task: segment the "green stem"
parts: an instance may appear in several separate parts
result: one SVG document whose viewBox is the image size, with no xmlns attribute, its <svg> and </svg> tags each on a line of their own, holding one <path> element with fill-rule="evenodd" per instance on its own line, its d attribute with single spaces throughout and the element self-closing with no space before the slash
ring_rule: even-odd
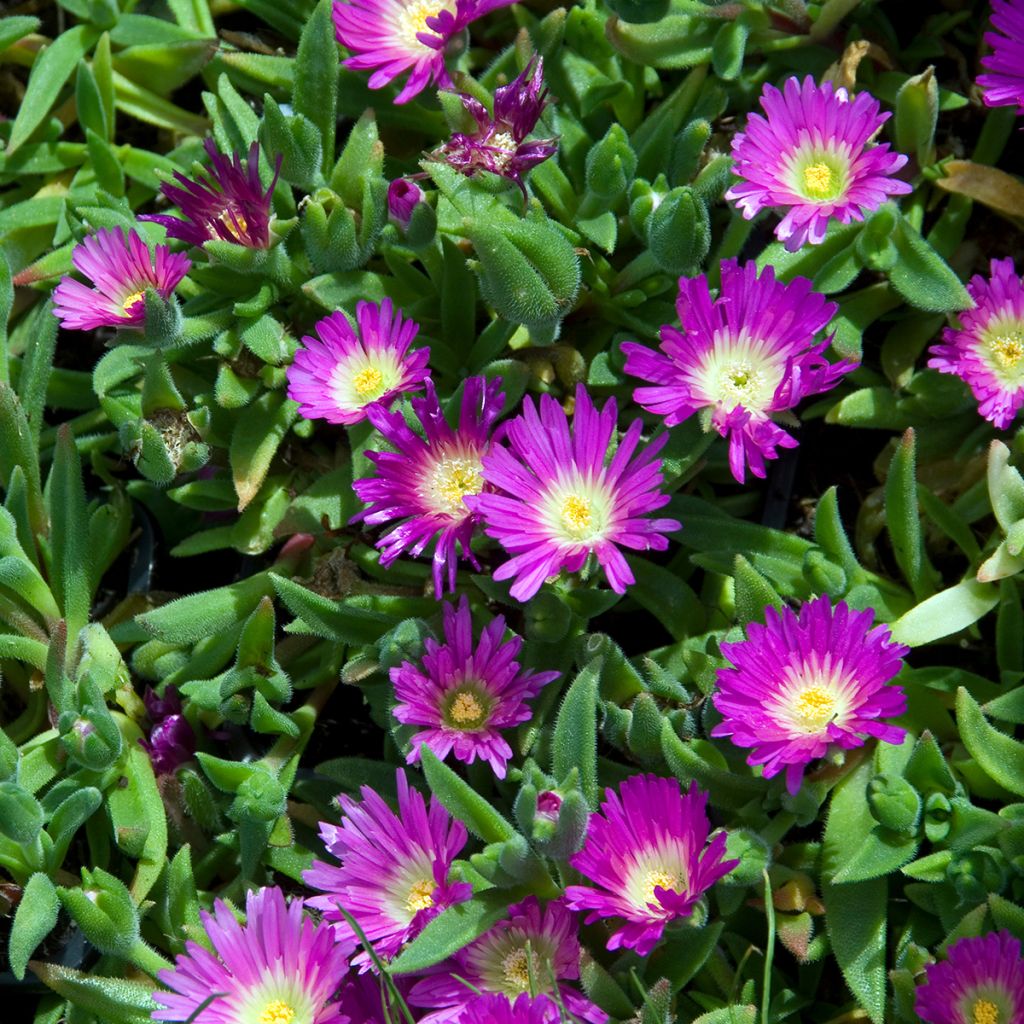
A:
<svg viewBox="0 0 1024 1024">
<path fill-rule="evenodd" d="M 776 930 L 775 919 L 775 910 L 772 897 L 771 884 L 767 870 L 763 870 L 765 908 L 767 917 L 768 932 L 764 967 L 762 993 L 761 1020 L 762 1024 L 769 1024 L 770 1015 L 771 973 L 774 956 Z"/>
</svg>

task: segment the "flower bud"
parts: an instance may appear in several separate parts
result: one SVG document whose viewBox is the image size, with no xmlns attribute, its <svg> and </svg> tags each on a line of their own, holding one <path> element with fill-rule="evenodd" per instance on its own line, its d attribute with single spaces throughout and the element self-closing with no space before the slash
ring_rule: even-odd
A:
<svg viewBox="0 0 1024 1024">
<path fill-rule="evenodd" d="M 872 779 L 868 786 L 867 801 L 872 817 L 884 827 L 900 834 L 910 836 L 916 834 L 920 822 L 922 810 L 922 800 L 912 785 L 900 776 L 884 774 Z"/>
<path fill-rule="evenodd" d="M 390 183 L 387 192 L 387 200 L 389 215 L 403 230 L 408 228 L 409 223 L 415 208 L 424 201 L 425 194 L 422 188 L 415 182 L 405 178 L 397 178 Z"/>
<path fill-rule="evenodd" d="M 82 930 L 86 939 L 102 953 L 126 959 L 139 939 L 139 922 L 137 910 L 127 887 L 116 877 L 98 868 L 92 872 L 82 868 L 83 886 L 79 888 L 58 887 L 58 894 L 63 905 Z"/>
</svg>

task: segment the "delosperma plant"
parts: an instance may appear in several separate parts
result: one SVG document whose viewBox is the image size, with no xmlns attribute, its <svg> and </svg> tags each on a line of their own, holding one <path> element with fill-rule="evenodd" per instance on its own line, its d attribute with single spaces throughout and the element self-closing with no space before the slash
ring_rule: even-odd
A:
<svg viewBox="0 0 1024 1024">
<path fill-rule="evenodd" d="M 1024 1024 L 1024 443 L 1017 427 L 1024 398 L 1024 4 L 1019 0 L 954 0 L 934 8 L 849 0 L 592 0 L 565 6 L 497 0 L 47 0 L 11 8 L 0 23 L 0 1015 L 14 1024 L 841 1024 Z"/>
</svg>

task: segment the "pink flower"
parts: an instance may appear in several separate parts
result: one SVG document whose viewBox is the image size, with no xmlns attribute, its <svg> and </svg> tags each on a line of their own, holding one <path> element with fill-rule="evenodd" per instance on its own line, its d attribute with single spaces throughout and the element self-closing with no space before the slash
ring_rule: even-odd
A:
<svg viewBox="0 0 1024 1024">
<path fill-rule="evenodd" d="M 546 579 L 562 571 L 579 572 L 590 554 L 595 554 L 613 589 L 621 594 L 635 578 L 619 548 L 666 550 L 668 542 L 664 534 L 681 528 L 675 519 L 647 518 L 647 514 L 667 504 L 670 498 L 660 492 L 661 462 L 655 457 L 668 436 L 650 443 L 640 455 L 636 455 L 643 423 L 636 419 L 621 439 L 613 457 L 607 459 L 618 419 L 615 401 L 610 399 L 599 413 L 582 384 L 577 389 L 572 430 L 562 407 L 550 395 L 541 395 L 539 412 L 530 398 L 525 400 L 522 414 L 507 425 L 508 446 L 494 444 L 483 460 L 483 477 L 495 490 L 464 498 L 467 505 L 484 518 L 486 534 L 499 541 L 512 557 L 493 573 L 496 580 L 515 578 L 510 594 L 522 602 L 535 595 Z"/>
<path fill-rule="evenodd" d="M 68 276 L 63 277 L 54 291 L 54 314 L 67 329 L 88 330 L 103 326 L 141 328 L 145 321 L 145 292 L 154 288 L 166 301 L 189 270 L 192 264 L 184 254 L 172 254 L 166 245 L 155 246 L 155 262 L 138 233 L 132 230 L 126 234 L 121 228 L 99 230 L 75 248 L 72 258 L 73 266 L 94 283 L 90 288 Z"/>
<path fill-rule="evenodd" d="M 987 73 L 978 76 L 977 81 L 982 88 L 984 103 L 989 106 L 1017 106 L 1017 115 L 1024 115 L 1024 2 L 1020 0 L 992 0 L 991 24 L 996 31 L 984 33 L 984 41 L 994 52 L 982 57 L 981 62 Z"/>
<path fill-rule="evenodd" d="M 316 323 L 317 337 L 305 336 L 287 372 L 288 396 L 300 404 L 299 412 L 305 419 L 324 419 L 330 423 L 351 425 L 365 418 L 369 406 L 377 403 L 387 405 L 401 392 L 418 390 L 428 378 L 429 347 L 409 352 L 409 348 L 420 327 L 413 321 L 404 319 L 401 311 L 394 310 L 390 299 L 384 299 L 380 305 L 366 301 L 358 302 L 356 309 L 358 335 L 342 312 L 336 312 Z"/>
<path fill-rule="evenodd" d="M 735 201 L 747 220 L 764 208 L 782 208 L 788 210 L 774 233 L 793 252 L 807 242 L 818 244 L 824 239 L 829 220 L 835 218 L 844 223 L 863 220 L 865 212 L 875 211 L 889 196 L 912 192 L 910 184 L 890 177 L 907 163 L 907 156 L 890 152 L 888 144 L 867 145 L 890 114 L 880 114 L 878 101 L 863 91 L 851 99 L 845 89 L 834 90 L 830 82 L 818 87 L 809 75 L 801 82 L 793 76 L 786 81 L 782 92 L 766 82 L 760 102 L 768 118 L 751 113 L 746 130 L 732 138 L 733 171 L 743 180 L 726 191 L 726 198 Z"/>
<path fill-rule="evenodd" d="M 701 895 L 740 862 L 723 860 L 727 836 L 721 831 L 708 843 L 710 826 L 706 812 L 707 795 L 699 792 L 694 782 L 685 794 L 676 780 L 636 774 L 620 784 L 618 794 L 608 788 L 599 812 L 591 815 L 585 847 L 570 858 L 570 864 L 596 886 L 571 885 L 566 888 L 566 902 L 571 909 L 589 912 L 586 924 L 604 918 L 625 918 L 625 924 L 613 933 L 607 944 L 609 949 L 629 948 L 645 958 L 659 941 L 667 923 L 678 917 L 689 917 Z"/>
<path fill-rule="evenodd" d="M 957 375 L 967 383 L 979 404 L 979 413 L 1003 430 L 1010 425 L 1024 401 L 1024 278 L 1018 277 L 1011 258 L 991 261 L 991 277 L 987 280 L 976 274 L 966 287 L 975 307 L 959 314 L 960 326 L 943 328 L 942 344 L 933 347 L 928 365 L 944 373 Z"/>
<path fill-rule="evenodd" d="M 498 778 L 504 778 L 512 750 L 500 732 L 528 721 L 532 712 L 526 701 L 536 696 L 544 686 L 560 676 L 557 671 L 536 673 L 521 669 L 517 658 L 523 642 L 518 636 L 504 642 L 505 620 L 499 615 L 483 630 L 478 644 L 474 645 L 472 622 L 467 599 L 463 595 L 457 611 L 451 604 L 444 604 L 444 645 L 428 637 L 420 668 L 408 661 L 389 671 L 397 702 L 392 711 L 399 722 L 427 727 L 413 735 L 409 763 L 418 761 L 424 744 L 442 761 L 450 753 L 467 764 L 479 758 L 488 762 Z"/>
<path fill-rule="evenodd" d="M 711 736 L 729 736 L 738 747 L 753 748 L 747 763 L 764 765 L 763 777 L 770 778 L 785 769 L 788 789 L 793 794 L 799 790 L 804 769 L 810 761 L 825 756 L 831 744 L 847 750 L 863 745 L 866 736 L 901 744 L 906 730 L 883 722 L 906 711 L 906 699 L 901 687 L 887 685 L 899 671 L 908 648 L 891 641 L 888 626 L 872 627 L 874 611 L 855 611 L 841 601 L 833 608 L 827 594 L 801 607 L 799 616 L 787 607 L 780 613 L 770 607 L 765 610 L 766 624 L 749 623 L 746 641 L 720 644 L 723 655 L 735 666 L 718 670 L 718 690 L 712 701 L 725 720 L 711 731 Z"/>
</svg>

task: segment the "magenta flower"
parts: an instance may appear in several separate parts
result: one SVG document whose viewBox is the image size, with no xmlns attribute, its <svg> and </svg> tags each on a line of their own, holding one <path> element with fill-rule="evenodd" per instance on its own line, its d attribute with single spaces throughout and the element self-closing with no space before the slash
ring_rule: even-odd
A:
<svg viewBox="0 0 1024 1024">
<path fill-rule="evenodd" d="M 807 396 L 827 391 L 857 365 L 850 362 L 831 363 L 823 356 L 830 340 L 816 340 L 838 308 L 811 290 L 812 282 L 799 276 L 789 283 L 777 282 L 769 265 L 758 278 L 756 264 L 750 261 L 741 269 L 733 259 L 721 263 L 721 286 L 717 300 L 712 301 L 706 276 L 680 279 L 676 306 L 682 329 L 666 325 L 661 330 L 661 354 L 636 343 L 624 343 L 625 371 L 655 386 L 636 388 L 634 398 L 644 409 L 665 417 L 666 426 L 674 426 L 703 409 L 712 410 L 711 425 L 729 441 L 729 464 L 735 478 L 743 483 L 747 466 L 755 476 L 765 477 L 765 460 L 777 458 L 777 447 L 794 448 L 798 441 L 774 421 L 774 416 L 785 415 Z"/>
<path fill-rule="evenodd" d="M 213 140 L 208 139 L 203 143 L 212 163 L 212 170 L 191 180 L 177 171 L 173 175 L 178 184 L 162 183 L 160 192 L 180 210 L 184 218 L 159 214 L 142 215 L 138 219 L 156 222 L 165 226 L 168 236 L 199 246 L 211 239 L 219 239 L 255 248 L 267 248 L 270 243 L 269 223 L 271 197 L 275 188 L 282 158 L 278 156 L 274 177 L 269 187 L 263 191 L 258 172 L 259 146 L 255 141 L 251 144 L 245 168 L 237 153 L 229 157 L 219 153 Z"/>
<path fill-rule="evenodd" d="M 175 968 L 159 971 L 158 980 L 173 991 L 157 990 L 152 998 L 164 1008 L 152 1012 L 153 1020 L 199 1024 L 282 1024 L 286 1022 L 309 1024 L 344 1024 L 348 1020 L 331 1001 L 347 970 L 344 948 L 338 944 L 332 928 L 304 917 L 302 901 L 287 903 L 279 888 L 264 888 L 246 895 L 246 925 L 239 925 L 229 907 L 217 900 L 214 914 L 199 912 L 214 952 L 188 940 L 185 954 L 177 956 Z"/>
<path fill-rule="evenodd" d="M 855 611 L 841 601 L 833 608 L 827 594 L 802 606 L 799 617 L 788 607 L 781 613 L 766 607 L 766 624 L 748 623 L 746 641 L 720 644 L 723 655 L 735 666 L 717 671 L 719 689 L 712 701 L 725 720 L 711 731 L 711 736 L 729 736 L 738 747 L 753 748 L 747 763 L 764 765 L 763 776 L 768 779 L 785 769 L 788 790 L 794 794 L 799 790 L 804 769 L 810 761 L 825 756 L 832 744 L 844 749 L 860 747 L 868 736 L 900 745 L 906 730 L 883 722 L 906 711 L 906 699 L 901 687 L 886 685 L 899 672 L 909 648 L 891 641 L 889 629 L 884 624 L 872 629 L 874 610 Z"/>
<path fill-rule="evenodd" d="M 409 354 L 409 348 L 420 327 L 413 321 L 404 319 L 400 310 L 393 310 L 391 299 L 384 299 L 380 305 L 362 300 L 356 306 L 357 334 L 343 313 L 337 311 L 316 323 L 317 337 L 306 336 L 287 371 L 288 397 L 299 403 L 299 412 L 305 419 L 324 419 L 329 423 L 350 425 L 365 419 L 369 405 L 378 403 L 388 405 L 399 392 L 418 390 L 428 378 L 429 348 L 420 348 Z"/>
<path fill-rule="evenodd" d="M 190 261 L 184 254 L 172 254 L 166 245 L 155 246 L 155 262 L 137 232 L 117 228 L 99 230 L 75 248 L 72 258 L 73 266 L 92 281 L 94 287 L 90 288 L 68 276 L 64 276 L 53 292 L 54 314 L 67 329 L 90 330 L 103 326 L 141 328 L 145 320 L 145 291 L 154 288 L 166 301 L 192 266 Z"/>
<path fill-rule="evenodd" d="M 795 76 L 787 79 L 782 92 L 766 82 L 760 102 L 768 118 L 751 113 L 746 130 L 732 139 L 733 172 L 744 180 L 727 190 L 725 197 L 735 201 L 747 220 L 764 208 L 789 208 L 774 234 L 793 252 L 808 241 L 814 245 L 823 241 L 830 218 L 846 223 L 863 220 L 865 212 L 876 210 L 889 196 L 912 192 L 910 184 L 890 178 L 908 161 L 906 156 L 890 152 L 888 144 L 869 146 L 868 142 L 890 115 L 879 113 L 879 103 L 864 91 L 851 99 L 845 89 L 835 90 L 830 82 L 818 87 L 809 75 L 801 84 Z"/>
<path fill-rule="evenodd" d="M 387 199 L 389 214 L 403 229 L 407 228 L 415 207 L 424 200 L 425 193 L 417 183 L 407 178 L 399 178 L 390 182 L 387 192 Z"/>
<path fill-rule="evenodd" d="M 624 918 L 626 923 L 610 936 L 607 949 L 631 948 L 644 958 L 660 940 L 666 924 L 675 918 L 689 916 L 703 893 L 738 864 L 737 860 L 723 861 L 727 836 L 721 831 L 707 843 L 710 826 L 706 812 L 707 795 L 699 792 L 694 782 L 685 794 L 676 780 L 638 774 L 620 783 L 619 794 L 608 788 L 599 812 L 591 815 L 585 847 L 570 858 L 570 864 L 596 886 L 571 885 L 566 888 L 566 901 L 571 910 L 590 911 L 586 924 L 604 918 Z"/>
<path fill-rule="evenodd" d="M 946 961 L 927 966 L 925 983 L 916 990 L 915 1013 L 928 1024 L 1024 1024 L 1024 962 L 1021 958 L 1021 943 L 1006 930 L 977 937 L 962 938 L 949 947 Z"/>
<path fill-rule="evenodd" d="M 527 993 L 522 993 L 513 1004 L 503 995 L 486 994 L 475 997 L 467 1003 L 462 1014 L 458 1019 L 457 1024 L 561 1024 L 562 1017 L 557 1004 L 544 994 L 532 999 Z"/>
<path fill-rule="evenodd" d="M 1017 106 L 1017 115 L 1024 115 L 1024 2 L 1020 0 L 992 0 L 991 22 L 996 31 L 984 33 L 984 42 L 994 50 L 991 54 L 982 57 L 981 62 L 988 72 L 978 76 L 977 81 L 982 88 L 984 103 L 989 106 Z"/>
<path fill-rule="evenodd" d="M 412 737 L 412 749 L 406 759 L 411 763 L 419 760 L 423 744 L 442 760 L 450 753 L 467 764 L 479 758 L 488 762 L 497 777 L 504 778 L 513 751 L 499 730 L 512 728 L 530 719 L 531 710 L 526 701 L 536 696 L 542 688 L 560 675 L 557 671 L 535 673 L 521 669 L 517 658 L 523 642 L 518 636 L 504 643 L 505 620 L 499 615 L 483 630 L 478 644 L 474 647 L 472 621 L 466 596 L 462 596 L 458 609 L 445 603 L 443 617 L 445 644 L 427 638 L 420 668 L 408 661 L 389 671 L 398 703 L 393 708 L 394 717 L 401 723 L 426 726 Z"/>
<path fill-rule="evenodd" d="M 451 80 L 445 65 L 445 54 L 450 42 L 472 22 L 493 10 L 507 5 L 514 0 L 345 0 L 334 0 L 333 17 L 338 41 L 354 54 L 342 62 L 351 69 L 374 71 L 369 80 L 370 89 L 381 88 L 406 71 L 410 72 L 407 82 L 396 98 L 395 103 L 406 103 L 433 82 L 444 88 L 451 88 Z"/>
<path fill-rule="evenodd" d="M 635 578 L 619 548 L 666 550 L 668 542 L 664 534 L 681 528 L 675 519 L 646 519 L 646 515 L 668 503 L 669 497 L 659 492 L 661 461 L 655 457 L 668 435 L 652 442 L 634 459 L 643 425 L 636 419 L 621 439 L 613 457 L 606 463 L 616 426 L 617 408 L 612 398 L 599 413 L 582 384 L 577 387 L 574 418 L 571 433 L 565 411 L 551 395 L 541 395 L 539 412 L 530 398 L 525 401 L 522 414 L 508 424 L 509 447 L 495 443 L 483 460 L 483 479 L 497 490 L 465 497 L 466 504 L 484 518 L 486 534 L 497 540 L 513 556 L 493 573 L 496 580 L 516 578 L 510 596 L 525 602 L 535 594 L 546 580 L 564 568 L 573 573 L 582 568 L 589 554 L 594 554 L 615 591 L 622 594 Z"/>
<path fill-rule="evenodd" d="M 421 1024 L 454 1024 L 473 1000 L 473 992 L 504 995 L 510 1005 L 524 993 L 531 995 L 558 993 L 558 999 L 574 1020 L 604 1024 L 608 1015 L 566 982 L 579 979 L 580 948 L 575 915 L 560 901 L 552 902 L 542 911 L 536 897 L 532 896 L 523 902 L 509 908 L 509 917 L 457 953 L 450 964 L 450 972 L 426 977 L 415 984 L 409 998 L 411 1004 L 436 1010 L 422 1019 Z"/>
<path fill-rule="evenodd" d="M 367 451 L 378 475 L 354 481 L 353 487 L 360 500 L 370 507 L 353 517 L 352 522 L 363 520 L 369 525 L 396 524 L 375 545 L 381 550 L 381 565 L 390 566 L 402 553 L 418 556 L 434 541 L 433 573 L 436 596 L 440 597 L 445 588 L 445 574 L 449 591 L 455 588 L 458 551 L 479 571 L 480 567 L 469 545 L 480 519 L 466 506 L 463 497 L 479 493 L 484 486 L 481 461 L 488 448 L 491 427 L 505 404 L 500 379 L 489 381 L 482 377 L 471 377 L 465 382 L 457 430 L 448 425 L 431 381 L 426 379 L 427 395 L 412 400 L 411 405 L 423 429 L 423 437 L 413 431 L 400 411 L 389 412 L 380 405 L 369 405 L 366 416 L 394 451 Z"/>
<path fill-rule="evenodd" d="M 163 697 L 158 697 L 152 689 L 147 687 L 142 698 L 151 723 L 148 739 L 138 741 L 149 755 L 156 775 L 173 774 L 179 766 L 190 760 L 195 753 L 197 745 L 194 731 L 182 711 L 181 699 L 175 686 L 166 686 Z"/>
<path fill-rule="evenodd" d="M 478 124 L 474 134 L 455 133 L 437 154 L 464 175 L 471 176 L 481 169 L 507 178 L 515 183 L 526 197 L 522 176 L 534 166 L 552 156 L 558 149 L 558 139 L 525 140 L 535 127 L 547 103 L 547 90 L 542 87 L 543 58 L 533 58 L 513 81 L 494 90 L 494 116 L 474 97 L 460 93 L 462 104 Z"/>
<path fill-rule="evenodd" d="M 317 860 L 302 876 L 307 885 L 327 894 L 306 899 L 308 905 L 322 911 L 324 919 L 333 923 L 340 940 L 352 946 L 358 939 L 339 908 L 351 914 L 380 958 L 391 959 L 442 910 L 471 897 L 471 885 L 450 880 L 451 865 L 469 837 L 464 826 L 453 820 L 433 796 L 428 810 L 422 795 L 410 787 L 403 770 L 396 771 L 398 794 L 397 816 L 373 789 L 363 786 L 361 803 L 343 794 L 338 800 L 344 815 L 340 826 L 321 821 L 320 835 L 331 855 L 341 862 L 339 867 Z M 355 960 L 365 969 L 370 961 L 364 950 Z"/>
<path fill-rule="evenodd" d="M 1008 428 L 1024 401 L 1024 279 L 1016 275 L 1012 258 L 991 261 L 991 276 L 988 281 L 976 274 L 966 287 L 975 306 L 959 314 L 960 326 L 943 328 L 943 343 L 932 348 L 928 365 L 942 372 L 959 376 L 967 383 L 979 404 L 979 413 L 1002 429 Z"/>
</svg>

